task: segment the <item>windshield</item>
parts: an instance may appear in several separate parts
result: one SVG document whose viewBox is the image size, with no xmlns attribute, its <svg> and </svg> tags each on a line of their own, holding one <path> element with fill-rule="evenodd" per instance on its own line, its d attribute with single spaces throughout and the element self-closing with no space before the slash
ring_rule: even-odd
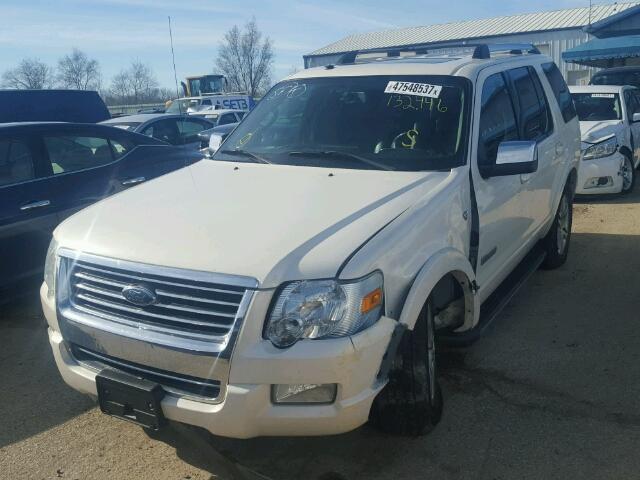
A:
<svg viewBox="0 0 640 480">
<path fill-rule="evenodd" d="M 573 93 L 572 96 L 578 115 L 580 121 L 594 121 L 617 120 L 622 119 L 622 114 L 620 100 L 618 94 L 610 93 Z"/>
<path fill-rule="evenodd" d="M 265 163 L 342 168 L 414 171 L 431 170 L 447 170 L 465 163 L 468 93 L 469 83 L 463 78 L 447 76 L 377 76 L 373 77 L 342 77 L 293 80 L 280 83 L 270 90 L 254 110 L 233 132 L 215 155 L 214 159 L 233 161 L 258 161 Z"/>
<path fill-rule="evenodd" d="M 207 93 L 219 93 L 223 91 L 224 86 L 223 81 L 223 77 L 216 75 L 208 75 L 199 78 L 187 79 L 190 85 L 190 89 L 191 95 L 199 95 Z"/>
</svg>

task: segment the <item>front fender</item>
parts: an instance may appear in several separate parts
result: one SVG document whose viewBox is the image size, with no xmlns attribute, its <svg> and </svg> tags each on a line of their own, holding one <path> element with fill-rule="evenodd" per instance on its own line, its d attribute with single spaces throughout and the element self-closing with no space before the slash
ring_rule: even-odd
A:
<svg viewBox="0 0 640 480">
<path fill-rule="evenodd" d="M 479 316 L 479 301 L 474 292 L 473 286 L 475 279 L 475 274 L 469 261 L 459 250 L 449 247 L 437 252 L 421 267 L 410 289 L 403 306 L 399 320 L 399 324 L 404 324 L 409 330 L 413 328 L 421 310 L 433 289 L 440 280 L 448 274 L 452 274 L 459 282 L 464 292 L 465 300 L 465 321 L 460 330 L 466 330 L 473 327 L 477 323 Z"/>
</svg>

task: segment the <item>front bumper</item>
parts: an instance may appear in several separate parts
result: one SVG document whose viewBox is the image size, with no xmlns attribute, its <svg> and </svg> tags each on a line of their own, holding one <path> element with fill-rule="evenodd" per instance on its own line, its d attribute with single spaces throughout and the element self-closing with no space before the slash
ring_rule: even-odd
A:
<svg viewBox="0 0 640 480">
<path fill-rule="evenodd" d="M 397 321 L 384 317 L 374 326 L 350 338 L 310 341 L 301 341 L 289 349 L 281 350 L 261 338 L 261 330 L 272 292 L 258 292 L 254 297 L 231 360 L 229 377 L 222 390 L 223 394 L 216 403 L 207 403 L 196 399 L 169 394 L 161 401 L 165 417 L 171 420 L 202 427 L 216 435 L 238 438 L 248 438 L 258 436 L 299 436 L 337 434 L 353 430 L 367 421 L 372 402 L 383 386 L 376 377 Z M 95 376 L 97 372 L 79 363 L 72 355 L 68 344 L 62 336 L 56 316 L 55 301 L 47 297 L 44 285 L 41 294 L 43 309 L 49 325 L 49 338 L 57 366 L 65 382 L 77 391 L 96 396 Z M 336 401 L 330 405 L 274 405 L 271 400 L 271 384 L 336 383 L 338 388 Z M 149 358 L 148 366 L 154 367 L 154 358 Z M 202 364 L 202 358 L 194 358 L 194 363 Z M 217 359 L 211 358 L 212 369 Z"/>
<path fill-rule="evenodd" d="M 610 156 L 593 160 L 581 160 L 579 166 L 576 193 L 584 195 L 621 193 L 623 182 L 621 171 L 624 161 L 624 157 L 621 153 L 617 152 Z M 608 178 L 611 180 L 605 184 L 590 186 L 594 183 L 597 183 L 597 179 Z"/>
</svg>

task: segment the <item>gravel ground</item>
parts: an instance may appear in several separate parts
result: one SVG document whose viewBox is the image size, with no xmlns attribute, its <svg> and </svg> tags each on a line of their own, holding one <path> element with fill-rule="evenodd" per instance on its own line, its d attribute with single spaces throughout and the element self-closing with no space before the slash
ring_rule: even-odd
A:
<svg viewBox="0 0 640 480">
<path fill-rule="evenodd" d="M 557 478 L 640 479 L 640 335 L 637 324 L 640 319 L 640 295 L 637 290 L 640 267 L 640 186 L 633 195 L 612 199 L 595 199 L 575 205 L 574 233 L 568 264 L 557 271 L 535 273 L 481 340 L 469 348 L 439 353 L 446 409 L 442 422 L 430 436 L 412 439 L 383 436 L 367 426 L 349 434 L 326 438 L 269 438 L 244 441 L 214 438 L 199 430 L 176 424 L 152 439 L 136 426 L 101 415 L 91 400 L 65 387 L 54 365 L 37 300 L 33 297 L 0 308 L 0 479 L 135 479 L 237 479 L 254 478 L 291 479 L 373 479 L 418 478 L 459 479 L 548 479 Z"/>
</svg>

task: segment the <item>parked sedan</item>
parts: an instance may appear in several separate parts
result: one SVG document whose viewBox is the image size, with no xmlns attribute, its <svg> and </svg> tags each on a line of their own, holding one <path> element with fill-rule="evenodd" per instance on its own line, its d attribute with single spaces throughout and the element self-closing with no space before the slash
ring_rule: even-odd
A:
<svg viewBox="0 0 640 480">
<path fill-rule="evenodd" d="M 635 88 L 627 86 L 614 86 L 595 85 L 579 87 L 569 87 L 580 122 L 582 141 L 582 156 L 579 168 L 576 194 L 614 193 L 628 193 L 634 188 L 636 168 L 640 165 L 640 92 Z"/>
<path fill-rule="evenodd" d="M 200 140 L 200 151 L 207 156 L 215 152 L 210 152 L 210 140 L 212 135 L 215 134 L 219 135 L 223 141 L 234 129 L 239 123 L 231 123 L 212 128 L 212 129 L 205 130 L 199 133 L 198 136 Z"/>
<path fill-rule="evenodd" d="M 239 123 L 249 111 L 248 110 L 232 109 L 206 109 L 193 112 L 190 112 L 190 117 L 200 118 L 204 118 L 211 122 L 216 126 L 220 126 Z"/>
<path fill-rule="evenodd" d="M 196 152 L 190 152 L 141 135 L 102 125 L 63 123 L 10 123 L 0 125 L 0 252 L 0 289 L 34 277 L 41 273 L 52 230 L 65 218 L 94 202 L 119 191 L 190 164 L 203 157 Z M 117 243 L 120 232 L 115 231 L 113 241 Z"/>
<path fill-rule="evenodd" d="M 214 123 L 204 118 L 181 115 L 176 115 L 158 113 L 154 114 L 140 114 L 120 117 L 102 122 L 103 124 L 120 128 L 125 130 L 142 134 L 162 141 L 175 146 L 185 146 L 192 149 L 198 149 L 200 143 L 198 137 L 198 133 L 204 130 L 214 127 Z"/>
</svg>

